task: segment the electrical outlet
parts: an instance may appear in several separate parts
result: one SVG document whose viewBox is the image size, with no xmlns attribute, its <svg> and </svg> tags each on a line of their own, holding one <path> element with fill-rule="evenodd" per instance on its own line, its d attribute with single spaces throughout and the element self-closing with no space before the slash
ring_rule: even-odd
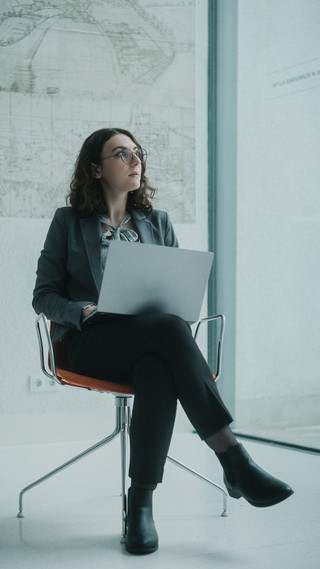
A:
<svg viewBox="0 0 320 569">
<path fill-rule="evenodd" d="M 48 378 L 43 375 L 39 374 L 30 374 L 29 379 L 29 387 L 30 391 L 34 393 L 45 392 L 49 393 L 50 392 L 54 392 L 57 390 L 58 386 L 57 382 L 53 379 Z"/>
<path fill-rule="evenodd" d="M 58 388 L 58 384 L 54 379 L 46 378 L 46 377 L 44 378 L 45 390 L 47 392 L 53 392 L 57 390 Z"/>
<path fill-rule="evenodd" d="M 29 388 L 31 392 L 43 392 L 44 390 L 44 377 L 41 376 L 41 374 L 30 374 L 29 379 Z"/>
</svg>

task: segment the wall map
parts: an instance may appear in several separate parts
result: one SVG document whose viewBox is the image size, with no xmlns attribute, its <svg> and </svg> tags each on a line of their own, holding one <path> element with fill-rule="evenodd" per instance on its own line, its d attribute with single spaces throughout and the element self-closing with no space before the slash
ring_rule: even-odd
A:
<svg viewBox="0 0 320 569">
<path fill-rule="evenodd" d="M 106 126 L 118 126 L 132 130 L 148 151 L 148 175 L 152 184 L 159 189 L 156 207 L 169 209 L 175 222 L 192 223 L 194 219 L 195 175 L 195 1 L 101 0 L 2 0 L 0 10 L 0 113 L 1 119 L 0 142 L 0 215 L 7 217 L 51 217 L 56 207 L 63 205 L 75 159 L 85 137 L 96 129 Z"/>
</svg>

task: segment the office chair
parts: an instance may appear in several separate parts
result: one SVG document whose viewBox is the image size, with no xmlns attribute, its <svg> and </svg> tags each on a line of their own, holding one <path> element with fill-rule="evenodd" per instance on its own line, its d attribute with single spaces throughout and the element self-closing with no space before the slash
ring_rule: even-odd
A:
<svg viewBox="0 0 320 569">
<path fill-rule="evenodd" d="M 127 501 L 126 479 L 127 459 L 127 441 L 130 430 L 131 408 L 133 393 L 132 385 L 100 380 L 68 371 L 66 348 L 62 342 L 52 343 L 50 333 L 55 323 L 49 323 L 43 313 L 36 318 L 36 329 L 38 337 L 40 354 L 40 362 L 43 373 L 52 380 L 62 385 L 113 394 L 115 398 L 115 429 L 111 434 L 87 449 L 56 468 L 22 489 L 19 496 L 19 507 L 18 518 L 23 518 L 23 498 L 25 493 L 94 451 L 107 444 L 120 434 L 121 464 L 121 488 L 122 510 L 122 542 L 126 537 Z M 227 516 L 227 493 L 225 489 L 174 458 L 168 454 L 168 461 L 220 491 L 223 497 L 223 510 L 221 516 Z M 221 370 L 221 359 L 225 320 L 222 314 L 201 319 L 197 324 L 194 336 L 195 340 L 202 323 L 220 319 L 220 328 L 217 353 L 217 368 L 216 373 L 213 377 L 213 382 L 218 380 Z"/>
</svg>

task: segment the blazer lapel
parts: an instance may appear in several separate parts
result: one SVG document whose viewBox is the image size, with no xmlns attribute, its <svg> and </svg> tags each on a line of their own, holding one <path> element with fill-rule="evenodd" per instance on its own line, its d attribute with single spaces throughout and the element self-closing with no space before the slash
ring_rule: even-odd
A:
<svg viewBox="0 0 320 569">
<path fill-rule="evenodd" d="M 133 220 L 133 222 L 139 235 L 141 242 L 155 244 L 155 240 L 152 223 L 148 220 L 144 213 L 138 210 L 132 209 L 129 210 Z"/>
<path fill-rule="evenodd" d="M 100 238 L 100 227 L 97 214 L 89 217 L 80 218 L 80 225 L 85 245 L 87 255 L 92 274 L 98 291 L 100 290 L 102 281 L 101 261 Z"/>
</svg>

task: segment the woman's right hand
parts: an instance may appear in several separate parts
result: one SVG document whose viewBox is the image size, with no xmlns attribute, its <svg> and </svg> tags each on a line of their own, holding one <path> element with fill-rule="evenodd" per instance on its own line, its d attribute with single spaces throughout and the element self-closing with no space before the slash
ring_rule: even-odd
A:
<svg viewBox="0 0 320 569">
<path fill-rule="evenodd" d="M 83 310 L 83 314 L 84 318 L 88 316 L 93 312 L 96 311 L 97 307 L 95 304 L 92 304 L 88 306 Z"/>
</svg>

